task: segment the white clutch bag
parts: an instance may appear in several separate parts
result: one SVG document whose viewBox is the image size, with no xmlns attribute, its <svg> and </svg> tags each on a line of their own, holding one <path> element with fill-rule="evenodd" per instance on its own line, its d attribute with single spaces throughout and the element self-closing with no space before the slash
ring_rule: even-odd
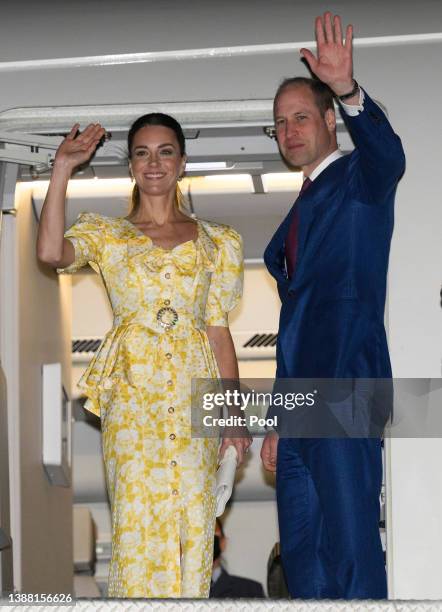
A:
<svg viewBox="0 0 442 612">
<path fill-rule="evenodd" d="M 237 452 L 235 446 L 229 446 L 226 450 L 217 470 L 216 477 L 216 488 L 215 492 L 216 500 L 216 515 L 217 517 L 223 514 L 227 502 L 230 498 L 232 493 L 234 482 L 237 465 Z"/>
</svg>

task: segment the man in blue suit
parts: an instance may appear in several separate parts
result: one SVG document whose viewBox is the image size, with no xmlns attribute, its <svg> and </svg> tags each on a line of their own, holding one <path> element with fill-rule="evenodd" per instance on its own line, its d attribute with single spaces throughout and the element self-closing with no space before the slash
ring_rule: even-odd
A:
<svg viewBox="0 0 442 612">
<path fill-rule="evenodd" d="M 276 280 L 282 302 L 277 347 L 277 379 L 294 378 L 351 379 L 355 381 L 391 378 L 391 369 L 383 321 L 389 251 L 393 225 L 393 206 L 396 187 L 405 165 L 403 150 L 385 115 L 353 78 L 352 51 L 352 26 L 347 27 L 344 44 L 340 18 L 327 13 L 316 20 L 317 57 L 304 48 L 300 52 L 317 79 L 286 79 L 278 89 L 274 103 L 276 135 L 281 154 L 290 166 L 302 169 L 305 179 L 301 194 L 269 243 L 264 256 L 267 267 Z M 282 562 L 291 596 L 301 598 L 385 598 L 387 594 L 384 561 L 379 534 L 379 497 L 382 478 L 381 446 L 379 437 L 283 437 L 271 431 L 264 440 L 261 454 L 265 468 L 276 472 Z M 355 143 L 355 150 L 349 155 L 342 155 L 337 146 L 333 97 L 340 104 L 344 121 Z"/>
</svg>

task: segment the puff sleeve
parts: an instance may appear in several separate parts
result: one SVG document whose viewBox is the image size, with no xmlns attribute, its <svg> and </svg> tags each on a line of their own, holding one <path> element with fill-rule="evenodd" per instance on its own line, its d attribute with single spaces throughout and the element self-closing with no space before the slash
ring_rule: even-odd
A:
<svg viewBox="0 0 442 612">
<path fill-rule="evenodd" d="M 232 310 L 239 302 L 241 298 L 243 289 L 243 249 L 242 238 L 236 231 L 231 228 L 226 228 L 218 243 L 218 254 L 214 272 L 213 271 L 207 300 L 205 318 L 206 325 L 228 327 L 228 312 Z"/>
<path fill-rule="evenodd" d="M 75 259 L 73 263 L 64 268 L 57 268 L 57 273 L 62 273 L 71 274 L 76 272 L 81 268 L 89 263 L 93 269 L 98 273 L 103 249 L 103 229 L 98 215 L 91 213 L 80 213 L 77 218 L 76 222 L 65 232 L 64 236 L 73 244 L 75 252 Z"/>
</svg>

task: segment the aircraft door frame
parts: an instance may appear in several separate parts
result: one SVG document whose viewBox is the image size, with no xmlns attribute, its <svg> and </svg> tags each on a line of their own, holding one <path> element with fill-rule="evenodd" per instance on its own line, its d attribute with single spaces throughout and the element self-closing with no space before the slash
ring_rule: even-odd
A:
<svg viewBox="0 0 442 612">
<path fill-rule="evenodd" d="M 16 478 L 19 474 L 17 462 L 19 449 L 17 442 L 18 426 L 18 412 L 12 408 L 17 405 L 18 390 L 14 384 L 17 377 L 8 375 L 14 370 L 16 351 L 9 348 L 18 345 L 13 337 L 15 327 L 10 318 L 11 312 L 14 312 L 15 288 L 14 261 L 15 210 L 14 206 L 15 190 L 19 168 L 18 164 L 0 162 L 0 192 L 1 196 L 0 217 L 0 382 L 0 593 L 8 593 L 14 591 L 14 556 L 19 538 L 13 537 L 14 519 L 20 516 L 19 482 Z"/>
</svg>

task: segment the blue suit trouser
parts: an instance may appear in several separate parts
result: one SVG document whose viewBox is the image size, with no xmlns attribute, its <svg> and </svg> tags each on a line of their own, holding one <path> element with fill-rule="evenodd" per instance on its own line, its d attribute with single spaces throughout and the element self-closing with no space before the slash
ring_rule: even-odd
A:
<svg viewBox="0 0 442 612">
<path fill-rule="evenodd" d="M 382 481 L 382 460 L 380 440 L 374 438 L 354 439 L 302 439 L 280 438 L 278 446 L 277 469 L 277 496 L 282 562 L 290 594 L 296 598 L 383 599 L 387 597 L 386 575 L 379 531 L 379 498 Z"/>
</svg>

